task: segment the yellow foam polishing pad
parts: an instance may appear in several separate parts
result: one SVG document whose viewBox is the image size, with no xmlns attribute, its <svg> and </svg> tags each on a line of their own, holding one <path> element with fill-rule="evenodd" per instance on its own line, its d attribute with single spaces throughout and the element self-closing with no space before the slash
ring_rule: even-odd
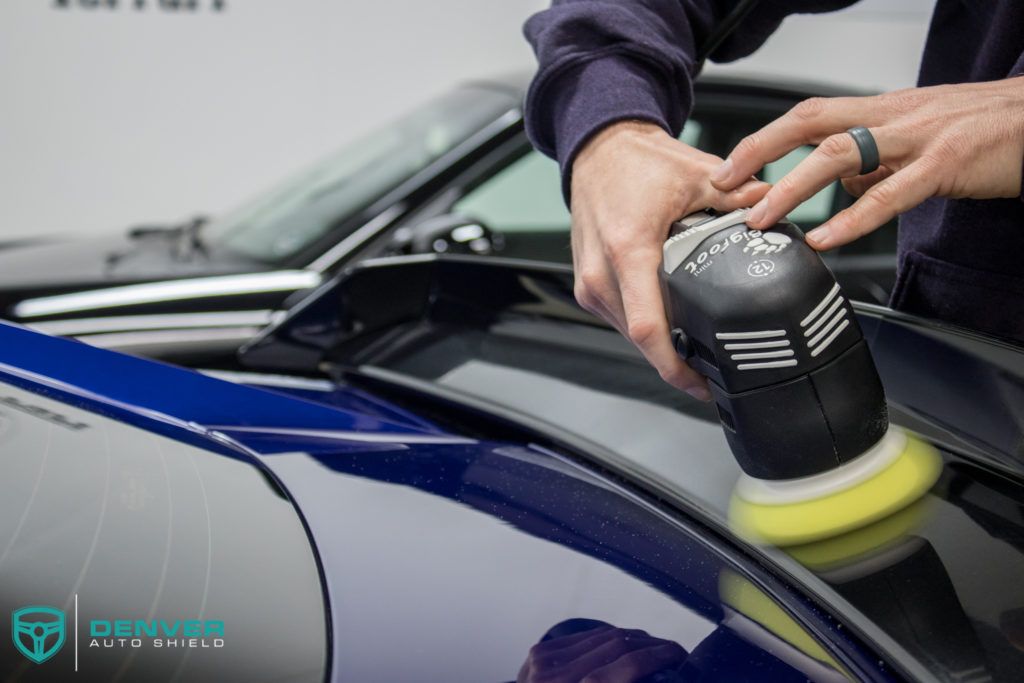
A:
<svg viewBox="0 0 1024 683">
<path fill-rule="evenodd" d="M 934 447 L 909 434 L 901 454 L 877 474 L 848 488 L 812 499 L 775 504 L 751 502 L 734 493 L 729 510 L 729 522 L 734 531 L 750 541 L 785 546 L 807 543 L 836 536 L 863 527 L 897 512 L 923 496 L 933 485 L 941 472 L 941 459 Z"/>
<path fill-rule="evenodd" d="M 911 503 L 902 509 L 882 519 L 844 534 L 804 544 L 786 547 L 785 552 L 811 570 L 820 572 L 845 567 L 883 552 L 907 537 L 923 524 L 929 515 L 932 500 L 923 498 Z"/>
</svg>

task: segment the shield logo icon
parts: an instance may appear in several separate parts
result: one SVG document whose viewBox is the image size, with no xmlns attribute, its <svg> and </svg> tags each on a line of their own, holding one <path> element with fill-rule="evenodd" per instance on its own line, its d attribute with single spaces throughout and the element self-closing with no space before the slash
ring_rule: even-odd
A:
<svg viewBox="0 0 1024 683">
<path fill-rule="evenodd" d="M 65 616 L 63 611 L 56 608 L 45 606 L 28 606 L 15 610 L 12 614 L 12 639 L 17 649 L 27 658 L 37 664 L 41 664 L 56 654 L 65 642 Z"/>
</svg>

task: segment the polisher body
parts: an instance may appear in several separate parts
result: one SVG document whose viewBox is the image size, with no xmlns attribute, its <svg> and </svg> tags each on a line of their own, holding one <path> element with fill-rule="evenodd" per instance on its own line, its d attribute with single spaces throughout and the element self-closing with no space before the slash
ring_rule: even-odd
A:
<svg viewBox="0 0 1024 683">
<path fill-rule="evenodd" d="M 836 469 L 868 452 L 885 437 L 889 424 L 883 387 L 852 310 L 833 275 L 796 226 L 786 221 L 764 232 L 748 228 L 745 209 L 723 216 L 695 214 L 674 225 L 674 234 L 664 245 L 663 279 L 671 329 L 676 348 L 692 367 L 707 377 L 728 442 L 744 473 L 761 480 L 786 480 L 814 476 Z"/>
</svg>

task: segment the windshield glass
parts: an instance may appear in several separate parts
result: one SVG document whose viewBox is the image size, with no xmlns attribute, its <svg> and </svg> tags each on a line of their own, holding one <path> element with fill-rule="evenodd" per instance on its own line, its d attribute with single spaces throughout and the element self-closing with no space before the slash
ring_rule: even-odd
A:
<svg viewBox="0 0 1024 683">
<path fill-rule="evenodd" d="M 464 87 L 429 102 L 407 115 L 349 144 L 331 156 L 280 185 L 203 227 L 203 238 L 208 244 L 264 262 L 279 263 L 311 244 L 354 213 L 422 170 L 493 121 L 515 104 L 514 98 L 506 93 L 477 87 Z"/>
</svg>

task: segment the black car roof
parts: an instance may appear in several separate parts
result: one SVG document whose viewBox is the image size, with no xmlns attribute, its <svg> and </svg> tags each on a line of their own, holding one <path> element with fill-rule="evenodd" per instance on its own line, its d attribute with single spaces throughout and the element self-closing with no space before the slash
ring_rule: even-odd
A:
<svg viewBox="0 0 1024 683">
<path fill-rule="evenodd" d="M 733 92 L 740 90 L 747 94 L 792 99 L 805 99 L 809 97 L 833 97 L 862 96 L 875 94 L 869 91 L 840 84 L 792 78 L 791 77 L 747 72 L 736 72 L 730 73 L 713 72 L 701 74 L 695 83 L 696 91 Z M 514 95 L 521 99 L 525 97 L 527 90 L 535 72 L 531 71 L 513 71 L 470 81 L 466 85 L 483 86 L 501 90 Z"/>
</svg>

